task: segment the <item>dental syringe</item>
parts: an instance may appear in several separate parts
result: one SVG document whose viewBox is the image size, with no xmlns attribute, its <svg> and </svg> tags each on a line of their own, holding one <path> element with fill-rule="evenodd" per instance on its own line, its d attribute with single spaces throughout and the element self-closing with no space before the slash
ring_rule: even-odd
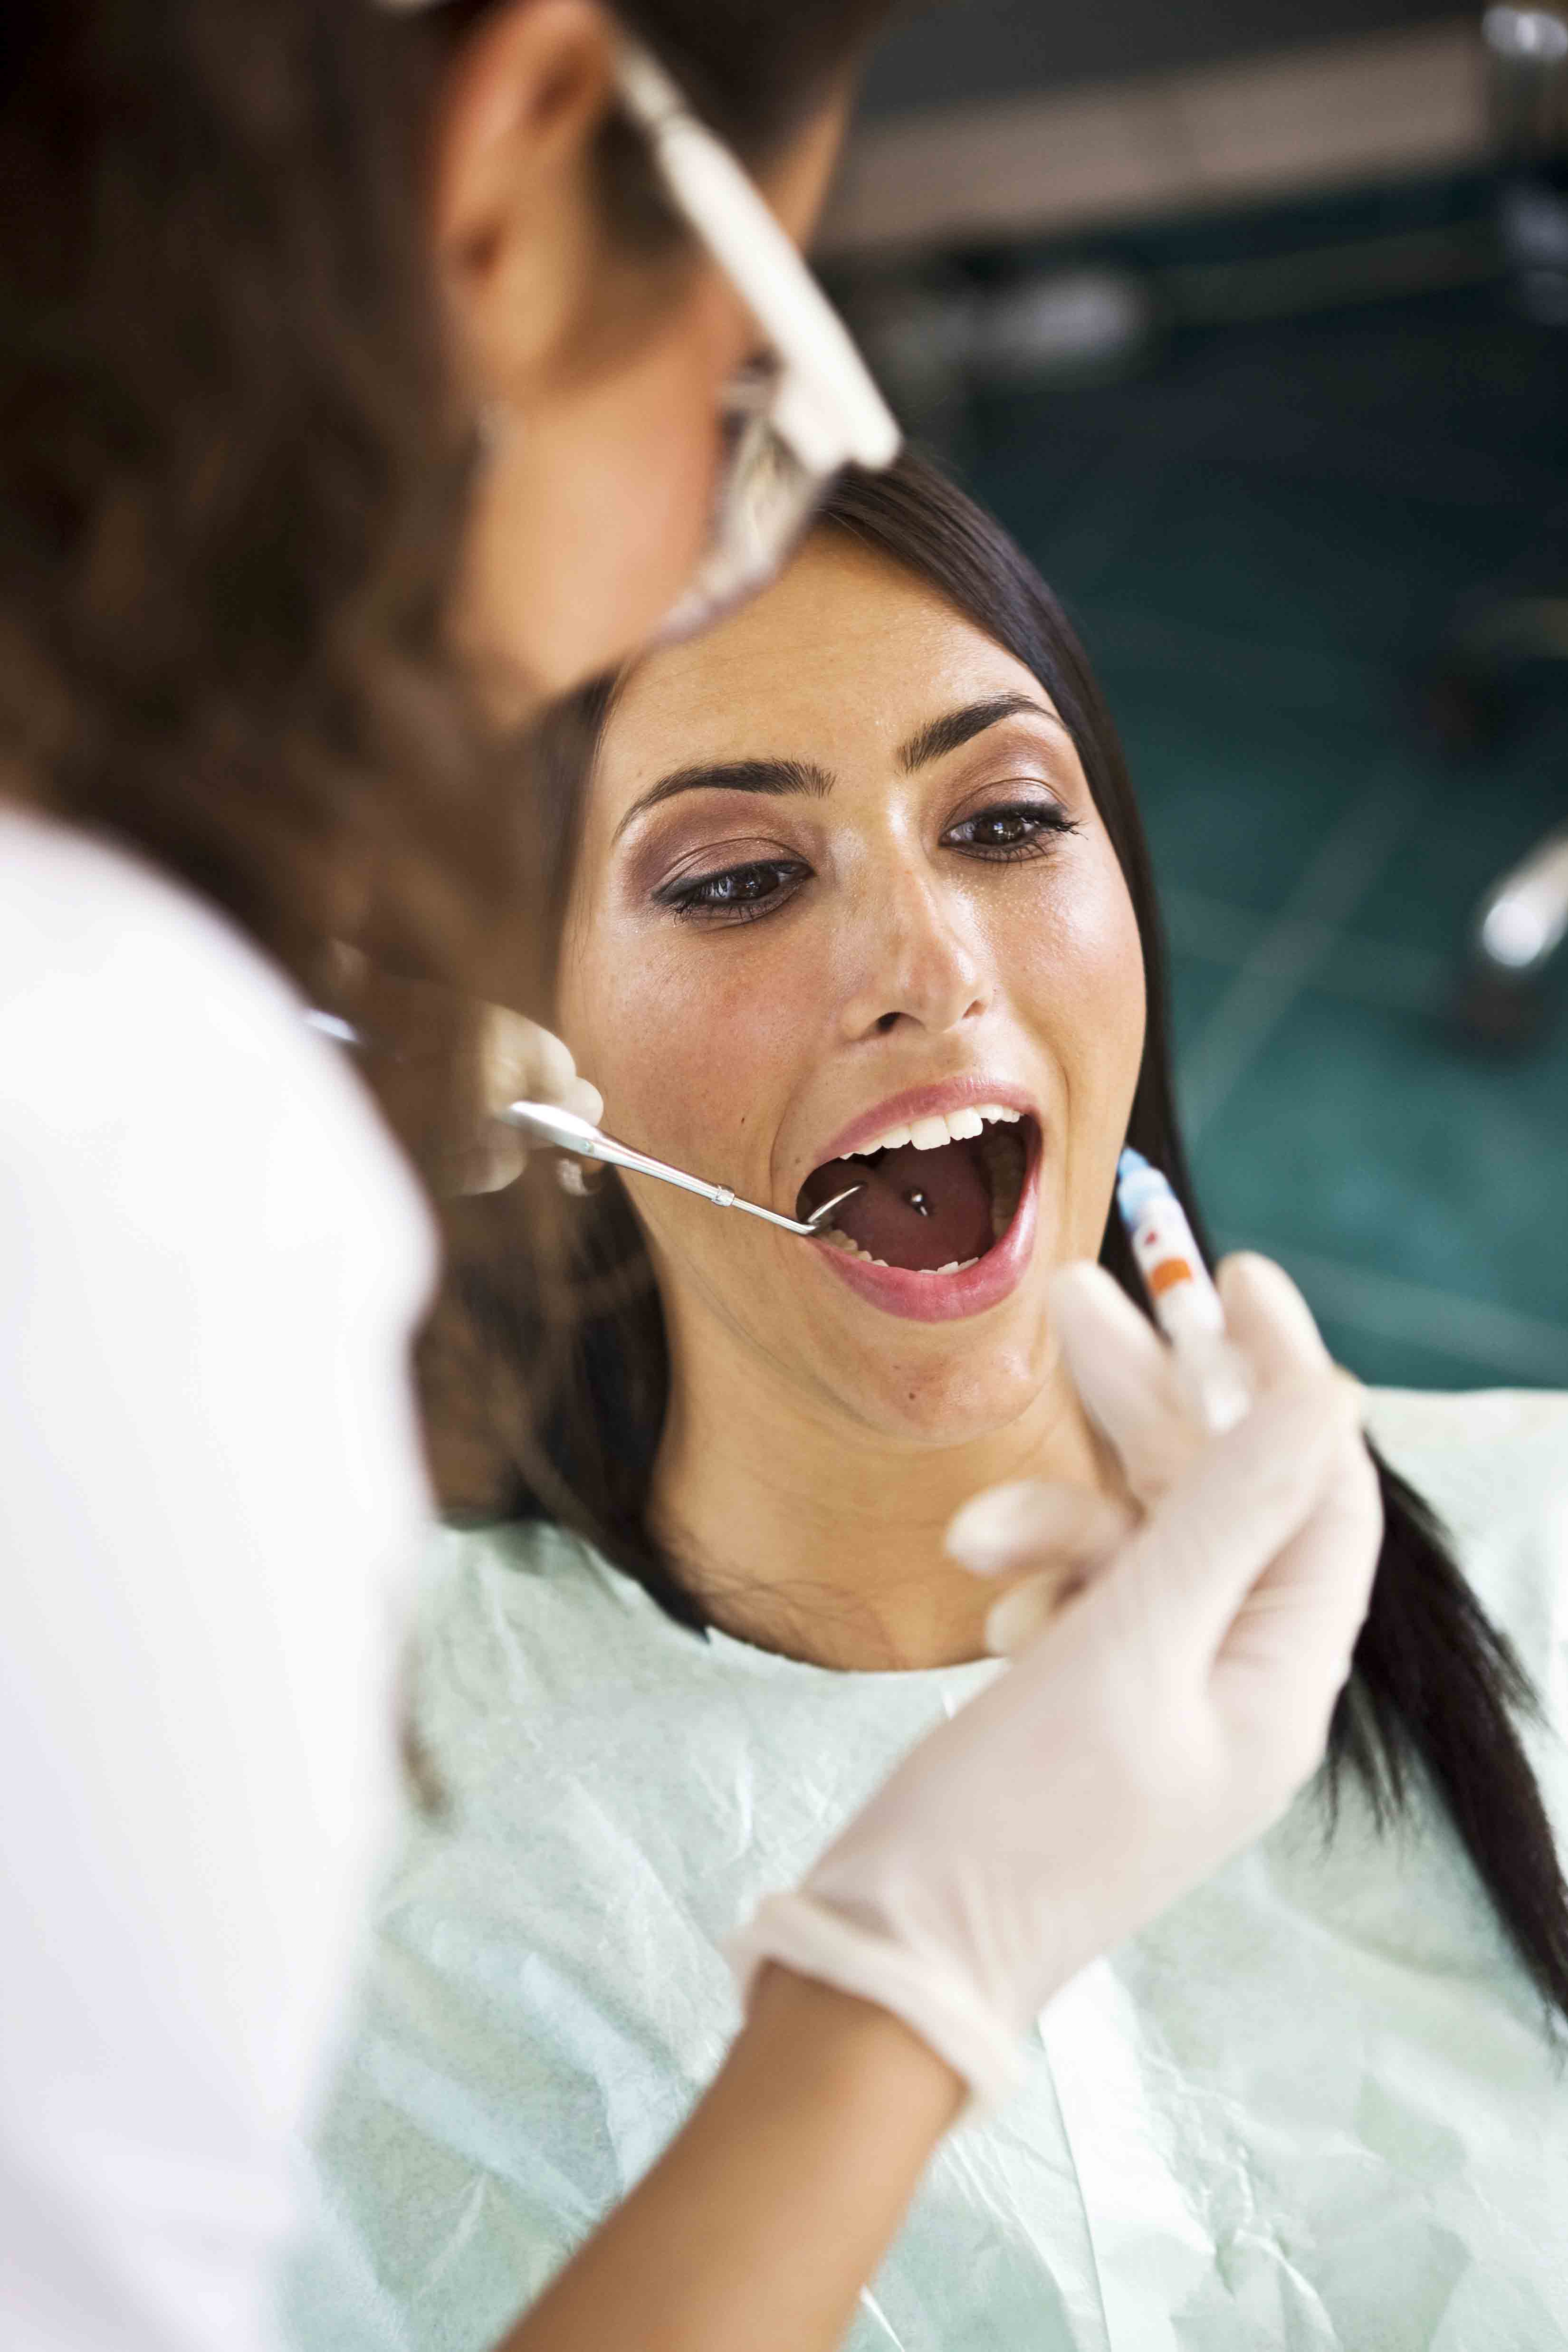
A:
<svg viewBox="0 0 1568 2352">
<path fill-rule="evenodd" d="M 1157 1324 L 1171 1345 L 1178 1377 L 1205 1428 L 1217 1435 L 1241 1419 L 1254 1401 L 1247 1362 L 1227 1335 L 1223 1303 L 1205 1264 L 1183 1205 L 1163 1174 L 1130 1147 L 1120 1155 L 1116 1192 L 1117 1205 Z"/>
</svg>

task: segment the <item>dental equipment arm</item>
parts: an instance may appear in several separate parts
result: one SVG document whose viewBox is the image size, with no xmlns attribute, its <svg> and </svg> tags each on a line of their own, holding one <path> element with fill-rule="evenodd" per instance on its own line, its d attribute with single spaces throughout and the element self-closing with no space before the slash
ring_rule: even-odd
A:
<svg viewBox="0 0 1568 2352">
<path fill-rule="evenodd" d="M 834 1211 L 862 1188 L 851 1185 L 817 1208 L 807 1221 L 798 1221 L 739 1197 L 731 1188 L 710 1183 L 609 1138 L 586 1118 L 553 1104 L 516 1100 L 496 1113 L 500 1120 L 520 1131 L 529 1141 L 642 1174 L 697 1194 L 719 1207 L 738 1209 L 797 1235 L 814 1239 L 831 1221 Z"/>
</svg>

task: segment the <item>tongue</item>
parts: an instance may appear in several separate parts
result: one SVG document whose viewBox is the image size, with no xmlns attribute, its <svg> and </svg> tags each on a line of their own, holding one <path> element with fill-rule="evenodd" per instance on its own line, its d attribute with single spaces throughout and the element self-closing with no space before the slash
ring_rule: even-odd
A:
<svg viewBox="0 0 1568 2352">
<path fill-rule="evenodd" d="M 877 1160 L 840 1160 L 815 1171 L 806 1187 L 806 1198 L 822 1202 L 852 1182 L 864 1188 L 836 1212 L 832 1222 L 871 1255 L 902 1269 L 932 1271 L 984 1255 L 994 1244 L 990 1188 L 973 1144 L 959 1141 L 935 1150 L 919 1150 L 912 1144 L 883 1153 Z"/>
</svg>

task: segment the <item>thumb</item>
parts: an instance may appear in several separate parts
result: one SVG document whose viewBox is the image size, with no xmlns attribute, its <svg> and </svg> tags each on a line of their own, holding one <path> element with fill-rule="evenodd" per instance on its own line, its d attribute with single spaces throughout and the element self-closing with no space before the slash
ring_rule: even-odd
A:
<svg viewBox="0 0 1568 2352">
<path fill-rule="evenodd" d="M 510 1185 L 527 1164 L 528 1148 L 516 1129 L 500 1124 L 497 1115 L 514 1100 L 531 1098 L 555 1103 L 597 1125 L 603 1118 L 603 1099 L 589 1082 L 578 1076 L 571 1051 L 561 1038 L 510 1008 L 492 1004 L 484 1007 L 479 1057 L 480 1107 L 487 1124 L 468 1159 L 459 1189 L 467 1192 L 493 1192 Z"/>
</svg>

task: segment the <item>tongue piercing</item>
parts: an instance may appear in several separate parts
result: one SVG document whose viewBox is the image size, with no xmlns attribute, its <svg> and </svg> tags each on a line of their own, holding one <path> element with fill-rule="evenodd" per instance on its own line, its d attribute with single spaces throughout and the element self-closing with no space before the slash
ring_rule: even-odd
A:
<svg viewBox="0 0 1568 2352">
<path fill-rule="evenodd" d="M 921 1216 L 929 1218 L 932 1213 L 928 1198 L 922 1190 L 916 1188 L 906 1191 L 902 1196 L 907 1204 Z"/>
</svg>

